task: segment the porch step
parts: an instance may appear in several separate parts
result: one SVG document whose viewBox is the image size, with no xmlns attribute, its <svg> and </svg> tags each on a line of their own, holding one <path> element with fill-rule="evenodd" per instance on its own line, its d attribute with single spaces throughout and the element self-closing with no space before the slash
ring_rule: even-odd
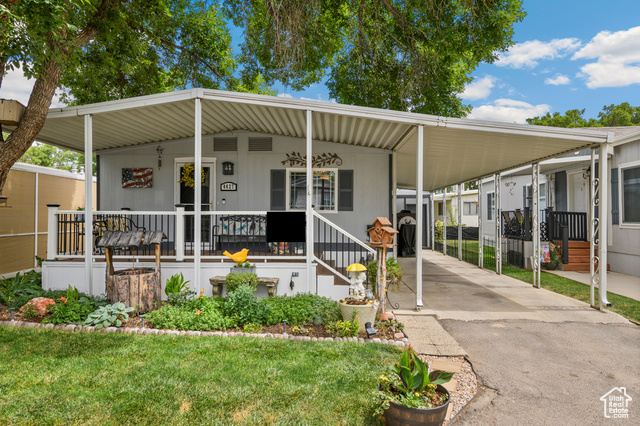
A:
<svg viewBox="0 0 640 426">
<path fill-rule="evenodd" d="M 565 271 L 588 272 L 590 271 L 590 263 L 586 262 L 588 263 L 571 263 L 563 265 L 564 272 Z M 610 271 L 610 265 L 607 265 L 607 271 Z"/>
<path fill-rule="evenodd" d="M 568 260 L 569 264 L 582 263 L 589 263 L 590 261 L 590 257 L 588 252 L 586 255 L 580 254 L 573 254 L 570 250 Z"/>
</svg>

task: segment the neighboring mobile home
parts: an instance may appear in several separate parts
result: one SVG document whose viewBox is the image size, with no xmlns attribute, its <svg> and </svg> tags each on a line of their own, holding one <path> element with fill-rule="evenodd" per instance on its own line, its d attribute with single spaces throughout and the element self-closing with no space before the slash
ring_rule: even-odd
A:
<svg viewBox="0 0 640 426">
<path fill-rule="evenodd" d="M 250 261 L 256 263 L 258 275 L 279 279 L 277 294 L 312 292 L 337 298 L 346 295 L 344 268 L 354 262 L 367 262 L 376 252 L 364 243 L 366 227 L 378 216 L 395 216 L 397 187 L 417 190 L 416 205 L 423 205 L 423 192 L 461 183 L 583 149 L 608 145 L 608 138 L 602 133 L 457 119 L 320 102 L 199 89 L 51 110 L 37 140 L 98 155 L 98 189 L 94 195 L 89 185 L 85 189 L 88 200 L 97 198 L 98 210 L 85 215 L 50 207 L 49 218 L 60 231 L 49 240 L 48 260 L 43 265 L 43 279 L 47 287 L 65 287 L 68 283 L 91 293 L 104 292 L 104 256 L 94 245 L 104 230 L 125 229 L 162 230 L 166 236 L 161 249 L 163 280 L 175 272 L 183 272 L 195 289 L 211 294 L 210 277 L 227 274 L 232 264 L 221 252 L 250 248 Z M 152 257 L 141 248 L 116 252 L 116 270 L 138 259 L 142 265 Z M 423 209 L 416 209 L 417 278 L 422 276 Z M 416 308 L 422 307 L 422 286 L 416 286 Z M 73 239 L 76 245 L 63 249 L 58 242 Z M 203 172 L 198 178 L 188 172 L 192 167 Z"/>
</svg>

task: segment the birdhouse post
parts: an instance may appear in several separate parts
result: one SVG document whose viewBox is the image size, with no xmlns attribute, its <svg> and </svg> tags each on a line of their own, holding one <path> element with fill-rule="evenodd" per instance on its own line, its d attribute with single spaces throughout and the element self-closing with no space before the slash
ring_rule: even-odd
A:
<svg viewBox="0 0 640 426">
<path fill-rule="evenodd" d="M 377 217 L 371 228 L 367 230 L 371 241 L 369 245 L 378 249 L 378 267 L 376 285 L 382 313 L 386 311 L 386 294 L 387 290 L 386 285 L 386 250 L 396 245 L 393 242 L 395 235 L 399 232 L 391 227 L 391 223 L 387 218 L 381 217 Z"/>
</svg>

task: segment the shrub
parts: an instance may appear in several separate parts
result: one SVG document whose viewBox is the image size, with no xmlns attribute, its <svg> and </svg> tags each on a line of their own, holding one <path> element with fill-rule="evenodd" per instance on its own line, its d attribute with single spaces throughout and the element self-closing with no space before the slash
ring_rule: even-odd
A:
<svg viewBox="0 0 640 426">
<path fill-rule="evenodd" d="M 253 288 L 246 284 L 241 284 L 236 290 L 229 293 L 228 299 L 224 305 L 224 314 L 236 321 L 240 326 L 251 323 L 263 324 L 268 314 L 268 308 L 263 299 L 259 300 L 255 297 Z"/>
<path fill-rule="evenodd" d="M 315 295 L 299 293 L 292 297 L 286 296 L 271 297 L 263 300 L 268 307 L 267 315 L 265 319 L 265 324 L 268 325 L 278 324 L 285 320 L 292 326 L 313 322 L 318 325 L 336 321 L 341 316 L 338 304 L 333 300 Z"/>
<path fill-rule="evenodd" d="M 346 321 L 340 320 L 326 325 L 326 331 L 330 334 L 335 337 L 357 337 L 360 329 L 360 325 L 357 316 L 354 312 L 351 320 Z"/>
<path fill-rule="evenodd" d="M 217 297 L 198 297 L 178 306 L 165 306 L 160 309 L 154 311 L 146 314 L 145 318 L 153 327 L 164 329 L 193 330 L 203 330 L 207 331 L 222 330 L 236 326 L 238 324 L 231 318 L 225 317 L 222 312 L 224 304 L 224 299 Z"/>
<path fill-rule="evenodd" d="M 123 303 L 118 302 L 112 305 L 107 305 L 100 307 L 88 316 L 85 322 L 85 326 L 95 326 L 95 329 L 98 330 L 104 327 L 114 326 L 119 327 L 128 321 L 130 312 L 135 309 L 131 307 L 126 308 Z"/>
<path fill-rule="evenodd" d="M 403 276 L 402 270 L 396 258 L 392 257 L 386 259 L 387 275 L 387 284 L 395 283 L 401 280 Z M 367 275 L 373 291 L 375 294 L 376 288 L 377 262 L 376 260 L 370 262 L 367 266 Z"/>
<path fill-rule="evenodd" d="M 245 284 L 252 288 L 254 292 L 255 291 L 259 282 L 258 276 L 254 273 L 231 273 L 226 276 L 225 282 L 227 287 L 227 293 L 229 294 L 233 292 L 237 289 L 242 285 Z"/>
<path fill-rule="evenodd" d="M 57 299 L 55 304 L 48 307 L 51 317 L 52 318 L 46 318 L 41 322 L 45 323 L 62 324 L 80 323 L 84 322 L 87 318 L 96 308 L 91 302 L 90 300 L 84 297 L 82 301 L 69 301 L 64 297 Z"/>
<path fill-rule="evenodd" d="M 0 290 L 0 300 L 9 307 L 18 308 L 24 305 L 31 299 L 38 296 L 39 292 L 42 292 L 41 283 L 41 274 L 33 270 L 22 275 L 19 273 L 12 279 L 3 280 Z"/>
</svg>

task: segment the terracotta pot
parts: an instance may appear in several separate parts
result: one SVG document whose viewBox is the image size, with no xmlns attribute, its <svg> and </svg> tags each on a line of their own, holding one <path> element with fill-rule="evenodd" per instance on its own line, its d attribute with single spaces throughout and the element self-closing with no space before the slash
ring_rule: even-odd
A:
<svg viewBox="0 0 640 426">
<path fill-rule="evenodd" d="M 444 393 L 448 395 L 447 402 L 439 407 L 428 409 L 422 409 L 406 407 L 390 401 L 390 406 L 384 413 L 386 424 L 389 426 L 408 426 L 419 425 L 438 426 L 443 424 L 445 420 L 450 397 L 448 392 L 443 386 L 438 385 L 436 389 L 438 393 Z"/>
<path fill-rule="evenodd" d="M 391 319 L 395 319 L 395 315 L 392 313 L 386 312 L 388 313 L 382 313 L 380 316 L 380 320 L 383 321 L 387 321 Z"/>
<path fill-rule="evenodd" d="M 342 314 L 343 320 L 347 321 L 351 321 L 352 314 L 355 310 L 356 315 L 359 319 L 360 331 L 364 331 L 366 322 L 369 322 L 373 325 L 375 321 L 375 318 L 379 303 L 376 300 L 373 304 L 359 305 L 352 305 L 341 302 L 339 302 L 340 309 Z"/>
</svg>

